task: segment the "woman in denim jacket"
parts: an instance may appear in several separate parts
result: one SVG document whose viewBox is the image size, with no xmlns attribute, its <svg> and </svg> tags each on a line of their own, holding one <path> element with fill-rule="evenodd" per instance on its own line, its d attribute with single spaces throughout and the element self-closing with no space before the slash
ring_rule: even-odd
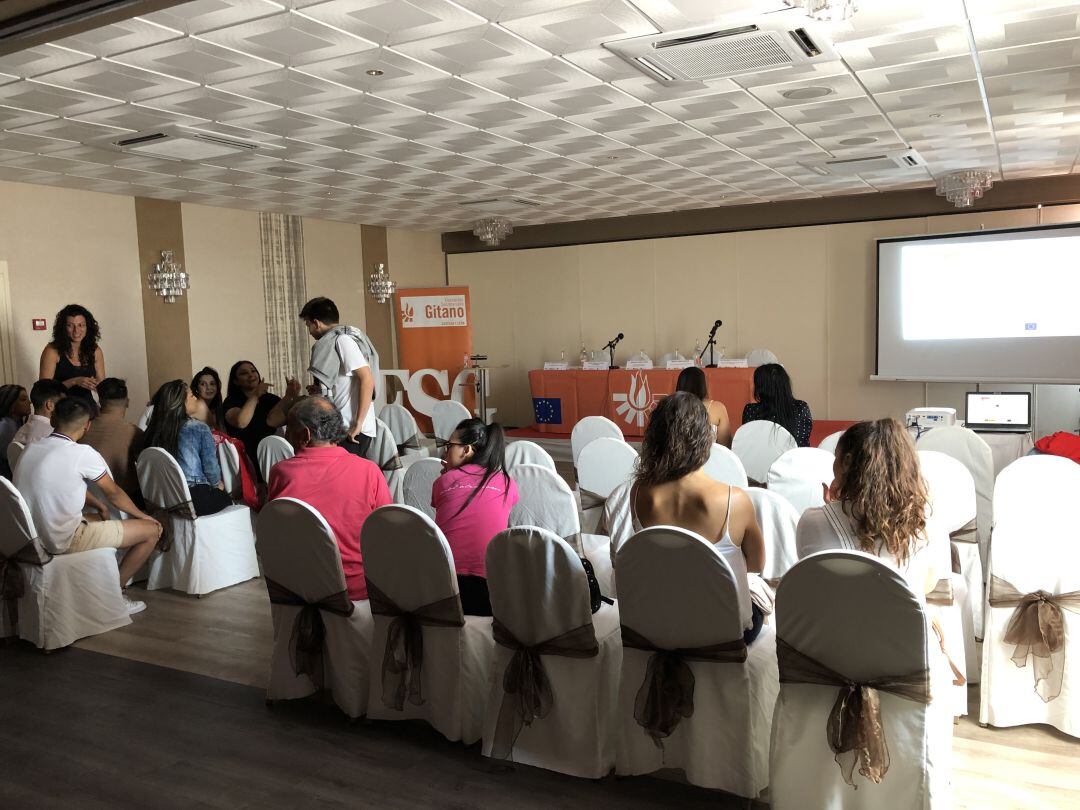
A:
<svg viewBox="0 0 1080 810">
<path fill-rule="evenodd" d="M 216 452 L 216 446 L 210 429 L 205 423 L 191 417 L 199 406 L 199 401 L 186 382 L 178 379 L 162 385 L 152 398 L 153 412 L 146 430 L 145 447 L 162 447 L 176 459 L 187 481 L 196 515 L 201 516 L 217 513 L 233 503 L 225 491 Z"/>
</svg>

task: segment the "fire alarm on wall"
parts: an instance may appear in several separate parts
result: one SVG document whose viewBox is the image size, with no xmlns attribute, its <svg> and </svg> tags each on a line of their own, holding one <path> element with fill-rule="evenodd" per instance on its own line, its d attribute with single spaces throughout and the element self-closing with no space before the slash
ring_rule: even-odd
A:
<svg viewBox="0 0 1080 810">
<path fill-rule="evenodd" d="M 32 327 L 34 331 L 43 331 L 47 329 L 47 325 L 46 319 L 42 318 L 33 318 L 32 321 Z"/>
</svg>

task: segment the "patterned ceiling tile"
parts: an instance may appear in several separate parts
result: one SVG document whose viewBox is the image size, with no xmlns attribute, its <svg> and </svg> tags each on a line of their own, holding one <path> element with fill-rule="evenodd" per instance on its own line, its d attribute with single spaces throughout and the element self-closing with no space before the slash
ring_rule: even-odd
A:
<svg viewBox="0 0 1080 810">
<path fill-rule="evenodd" d="M 35 80 L 21 80 L 21 81 L 0 85 L 0 104 L 53 115 L 74 116 L 121 104 L 121 100 L 45 84 Z"/>
<path fill-rule="evenodd" d="M 495 25 L 481 24 L 434 37 L 426 38 L 396 46 L 395 50 L 453 75 L 460 75 L 482 71 L 497 72 L 504 68 L 510 68 L 524 63 L 547 59 L 549 55 L 543 49 L 524 41 Z"/>
<path fill-rule="evenodd" d="M 170 8 L 166 10 L 144 15 L 145 20 L 180 31 L 188 35 L 202 33 L 218 28 L 265 16 L 281 13 L 281 5 L 270 0 L 193 0 Z"/>
<path fill-rule="evenodd" d="M 975 65 L 969 54 L 907 65 L 859 71 L 858 78 L 871 93 L 891 92 L 976 79 Z"/>
<path fill-rule="evenodd" d="M 304 66 L 300 70 L 305 74 L 349 87 L 356 90 L 381 94 L 388 91 L 446 79 L 446 73 L 409 57 L 384 48 L 373 48 L 361 53 Z"/>
<path fill-rule="evenodd" d="M 216 44 L 285 66 L 300 66 L 324 60 L 355 56 L 376 47 L 374 43 L 290 12 L 283 12 L 204 33 L 201 38 Z"/>
<path fill-rule="evenodd" d="M 25 110 L 13 107 L 0 106 L 0 130 L 14 129 L 19 127 L 42 122 L 54 119 L 55 116 Z"/>
<path fill-rule="evenodd" d="M 135 49 L 144 48 L 183 37 L 182 32 L 159 25 L 137 18 L 133 18 L 86 31 L 57 41 L 55 45 L 99 57 L 110 57 Z"/>
<path fill-rule="evenodd" d="M 136 131 L 156 129 L 172 125 L 195 126 L 206 123 L 207 119 L 181 115 L 176 113 L 168 113 L 133 104 L 123 104 L 79 115 L 75 119 L 97 124 Z"/>
<path fill-rule="evenodd" d="M 155 98 L 142 102 L 142 106 L 154 109 L 207 120 L 224 121 L 279 109 L 279 105 L 272 104 L 206 87 L 200 87 L 194 89 Z M 0 97 L 5 89 L 0 88 Z"/>
<path fill-rule="evenodd" d="M 279 69 L 243 78 L 217 84 L 214 89 L 287 107 L 311 106 L 317 104 L 359 97 L 358 92 L 288 69 Z"/>
<path fill-rule="evenodd" d="M 861 39 L 850 39 L 838 44 L 837 49 L 849 67 L 856 71 L 894 67 L 928 61 L 935 61 L 950 57 L 969 55 L 969 45 L 964 24 L 955 25 Z"/>
<path fill-rule="evenodd" d="M 140 69 L 106 61 L 100 60 L 54 71 L 38 79 L 56 86 L 126 101 L 137 102 L 195 87 L 196 83 L 181 79 L 168 77 Z"/>
<path fill-rule="evenodd" d="M 184 37 L 124 53 L 113 58 L 115 62 L 184 79 L 201 84 L 215 84 L 266 72 L 274 68 L 275 64 L 251 55 L 230 50 L 199 39 Z"/>
<path fill-rule="evenodd" d="M 460 5 L 442 0 L 333 0 L 304 7 L 300 13 L 381 45 L 395 45 L 445 34 L 483 24 L 483 20 L 463 9 Z"/>
<path fill-rule="evenodd" d="M 555 54 L 561 54 L 600 46 L 605 42 L 658 33 L 658 29 L 642 14 L 630 4 L 621 0 L 586 0 L 566 4 L 559 8 L 537 14 L 500 20 L 503 26 L 529 41 Z"/>
<path fill-rule="evenodd" d="M 503 94 L 511 98 L 517 98 L 544 92 L 563 92 L 590 87 L 603 86 L 600 80 L 555 57 L 536 60 L 516 62 L 510 65 L 501 65 L 462 72 L 462 77 L 490 90 Z"/>
<path fill-rule="evenodd" d="M 39 46 L 0 56 L 0 72 L 23 78 L 29 78 L 92 61 L 94 55 L 49 44 Z"/>
<path fill-rule="evenodd" d="M 993 77 L 1016 73 L 1021 73 L 1073 67 L 1080 63 L 1080 37 L 1056 42 L 1021 46 L 996 50 L 980 51 L 980 62 L 985 77 Z"/>
</svg>

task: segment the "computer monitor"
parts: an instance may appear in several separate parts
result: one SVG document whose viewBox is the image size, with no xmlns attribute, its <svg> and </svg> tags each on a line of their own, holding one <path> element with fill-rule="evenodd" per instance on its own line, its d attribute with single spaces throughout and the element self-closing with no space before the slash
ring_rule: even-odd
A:
<svg viewBox="0 0 1080 810">
<path fill-rule="evenodd" d="M 1027 392 L 967 392 L 965 424 L 968 428 L 975 430 L 1029 431 L 1031 427 L 1031 394 Z"/>
</svg>

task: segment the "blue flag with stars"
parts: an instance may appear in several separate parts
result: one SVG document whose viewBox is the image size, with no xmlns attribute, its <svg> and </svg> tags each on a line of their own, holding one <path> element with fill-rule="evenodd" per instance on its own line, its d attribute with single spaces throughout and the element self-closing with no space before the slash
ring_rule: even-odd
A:
<svg viewBox="0 0 1080 810">
<path fill-rule="evenodd" d="M 561 398 L 533 398 L 533 405 L 536 424 L 561 424 L 562 420 L 561 407 Z"/>
</svg>

